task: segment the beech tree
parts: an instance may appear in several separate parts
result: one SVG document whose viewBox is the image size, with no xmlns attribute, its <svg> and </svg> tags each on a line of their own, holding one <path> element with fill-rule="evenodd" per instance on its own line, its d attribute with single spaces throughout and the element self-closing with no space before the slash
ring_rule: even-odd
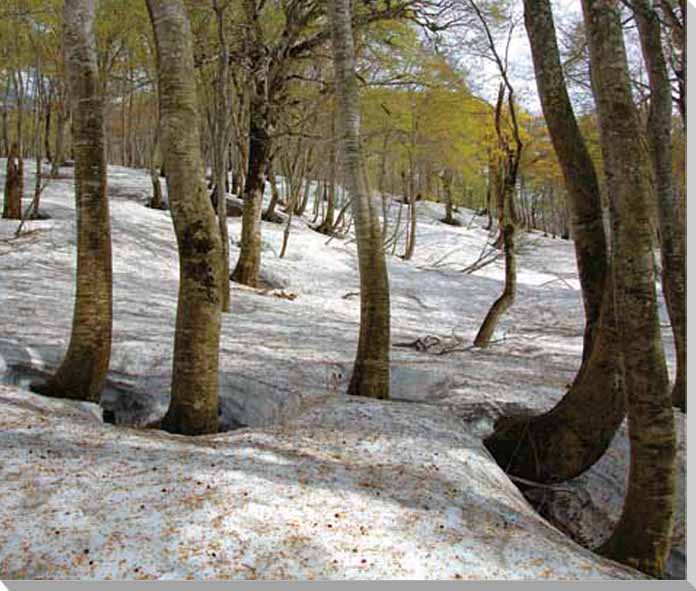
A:
<svg viewBox="0 0 696 591">
<path fill-rule="evenodd" d="M 103 105 L 99 87 L 94 30 L 95 0 L 65 0 L 64 12 L 66 63 L 73 109 L 73 147 L 75 155 L 75 194 L 77 217 L 77 257 L 76 292 L 71 336 L 67 352 L 55 375 L 47 381 L 33 384 L 32 389 L 44 395 L 93 401 L 99 401 L 109 365 L 111 346 L 112 316 L 112 272 L 110 226 L 106 179 L 106 162 Z"/>
<path fill-rule="evenodd" d="M 390 304 L 388 276 L 380 226 L 374 204 L 366 183 L 360 143 L 360 104 L 355 68 L 355 56 L 351 21 L 350 0 L 329 0 L 329 9 L 333 46 L 333 53 L 338 104 L 337 113 L 337 132 L 340 149 L 340 156 L 355 222 L 357 241 L 360 281 L 360 329 L 358 347 L 349 389 L 349 394 L 385 399 L 389 397 Z"/>
<path fill-rule="evenodd" d="M 162 428 L 168 431 L 190 435 L 213 433 L 218 430 L 218 368 L 221 306 L 222 249 L 219 229 L 204 180 L 204 170 L 200 147 L 199 126 L 191 30 L 186 8 L 182 0 L 147 0 L 157 46 L 161 137 L 170 207 L 179 251 L 179 287 L 170 406 L 162 422 Z"/>
</svg>

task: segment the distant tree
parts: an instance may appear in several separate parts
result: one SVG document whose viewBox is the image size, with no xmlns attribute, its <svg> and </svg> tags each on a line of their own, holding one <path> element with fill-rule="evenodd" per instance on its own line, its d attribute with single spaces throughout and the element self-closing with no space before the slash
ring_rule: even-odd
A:
<svg viewBox="0 0 696 591">
<path fill-rule="evenodd" d="M 349 394 L 385 399 L 389 398 L 390 376 L 389 360 L 390 342 L 390 305 L 388 276 L 382 237 L 374 201 L 371 197 L 367 186 L 360 142 L 360 103 L 355 68 L 355 54 L 351 19 L 350 0 L 329 0 L 329 14 L 332 34 L 336 89 L 338 99 L 337 118 L 337 133 L 340 150 L 340 157 L 355 221 L 359 265 L 361 318 L 358 348 L 349 389 Z"/>
<path fill-rule="evenodd" d="M 70 93 L 73 103 L 73 143 L 75 155 L 75 191 L 77 218 L 77 265 L 75 302 L 71 336 L 68 350 L 56 374 L 46 382 L 32 384 L 32 390 L 45 395 L 98 402 L 108 370 L 111 347 L 112 317 L 112 270 L 109 210 L 106 186 L 106 162 L 103 106 L 98 79 L 94 31 L 95 0 L 66 0 L 64 10 L 66 61 Z"/>
<path fill-rule="evenodd" d="M 213 207 L 206 188 L 201 150 L 191 28 L 183 0 L 147 0 L 157 45 L 160 109 L 161 143 L 165 164 L 169 201 L 179 252 L 180 285 L 177 311 L 170 407 L 162 421 L 162 429 L 187 435 L 197 435 L 216 432 L 218 428 L 218 369 L 221 307 L 222 253 L 220 234 Z"/>
<path fill-rule="evenodd" d="M 523 147 L 517 106 L 513 88 L 508 73 L 507 53 L 503 56 L 499 53 L 486 17 L 474 0 L 468 1 L 482 27 L 487 47 L 495 63 L 502 80 L 500 84 L 495 110 L 494 124 L 496 143 L 492 152 L 493 166 L 501 171 L 499 181 L 493 184 L 491 197 L 495 204 L 498 221 L 498 237 L 497 242 L 503 250 L 505 258 L 505 281 L 503 291 L 490 308 L 474 340 L 474 346 L 486 348 L 489 344 L 499 320 L 514 303 L 517 289 L 516 235 L 518 222 L 514 199 Z M 506 121 L 509 129 L 504 128 Z"/>
</svg>

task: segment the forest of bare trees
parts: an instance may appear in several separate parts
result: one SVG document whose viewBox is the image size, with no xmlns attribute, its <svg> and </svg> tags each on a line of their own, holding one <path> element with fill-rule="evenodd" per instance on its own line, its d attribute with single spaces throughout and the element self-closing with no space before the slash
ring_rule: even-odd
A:
<svg viewBox="0 0 696 591">
<path fill-rule="evenodd" d="M 677 426 L 686 412 L 686 3 L 679 0 L 578 0 L 576 7 L 545 0 L 8 0 L 0 6 L 0 163 L 4 185 L 0 243 L 0 302 L 23 330 L 0 335 L 9 348 L 34 347 L 44 338 L 25 308 L 25 300 L 72 327 L 52 342 L 51 356 L 23 389 L 47 398 L 103 404 L 117 367 L 125 367 L 122 331 L 138 300 L 133 368 L 146 367 L 151 354 L 166 358 L 167 408 L 138 427 L 143 432 L 216 437 L 227 428 L 227 358 L 254 370 L 254 379 L 280 394 L 302 382 L 308 371 L 299 358 L 317 360 L 338 346 L 344 370 L 331 373 L 331 396 L 401 408 L 404 354 L 418 370 L 435 375 L 441 357 L 464 384 L 493 371 L 481 394 L 499 405 L 481 446 L 518 490 L 560 490 L 600 464 L 626 425 L 629 454 L 621 475 L 627 481 L 620 511 L 604 540 L 588 550 L 653 578 L 667 577 L 680 511 L 683 469 Z M 545 334 L 555 328 L 542 318 L 557 292 L 531 291 L 530 274 L 558 262 L 536 255 L 543 247 L 567 254 L 570 272 L 533 285 L 559 282 L 576 297 L 567 309 L 579 337 L 565 347 L 574 352 L 562 378 L 549 380 L 553 403 L 520 410 L 496 389 L 533 397 L 529 385 L 506 366 L 520 352 L 506 349 L 538 317 Z M 332 305 L 323 294 L 303 315 L 304 324 L 282 349 L 273 330 L 295 330 L 296 318 L 279 306 L 304 296 L 276 277 L 293 272 L 308 292 L 329 293 L 357 314 L 328 328 L 320 343 L 312 338 Z M 49 258 L 32 256 L 23 264 L 5 263 L 37 241 L 47 256 L 63 238 L 74 261 L 59 268 L 71 278 L 57 309 L 41 299 L 54 288 Z M 152 244 L 140 236 L 127 250 L 121 246 L 134 229 L 123 202 L 140 198 L 142 224 L 152 224 Z M 0 569 L 28 579 L 66 575 L 16 567 L 0 551 Z M 173 272 L 174 282 L 151 280 L 132 253 Z M 253 305 L 253 344 L 240 340 L 251 295 L 266 298 Z M 173 227 L 171 256 L 159 254 L 159 221 Z M 460 408 L 448 392 L 427 405 L 450 404 L 445 414 L 457 417 Z M 378 438 L 380 423 L 366 415 L 346 422 L 346 434 L 362 419 Z M 17 275 L 35 264 L 40 294 Z M 476 254 L 457 268 L 446 265 L 471 247 Z M 287 448 L 298 454 L 307 436 L 298 434 Z M 340 248 L 327 269 L 309 256 L 327 257 Z M 333 288 L 332 270 L 351 273 Z M 403 318 L 421 331 L 406 339 Z M 543 380 L 547 372 L 538 368 L 523 379 Z M 407 282 L 400 268 L 423 272 Z M 437 334 L 426 314 L 440 314 Z M 144 183 L 123 184 L 140 170 Z M 404 316 L 405 296 L 418 303 Z M 122 373 L 136 384 L 138 368 Z M 164 330 L 154 338 L 150 319 Z M 550 377 L 556 355 L 547 351 Z M 154 290 L 139 295 L 142 280 Z M 452 296 L 463 307 L 448 311 Z M 433 481 L 414 472 L 415 482 Z M 242 511 L 232 499 L 228 511 Z"/>
</svg>

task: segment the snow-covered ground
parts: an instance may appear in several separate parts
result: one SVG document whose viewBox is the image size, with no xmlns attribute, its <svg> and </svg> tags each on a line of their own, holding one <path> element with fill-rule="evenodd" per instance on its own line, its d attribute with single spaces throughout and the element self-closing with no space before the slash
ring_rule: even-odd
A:
<svg viewBox="0 0 696 591">
<path fill-rule="evenodd" d="M 0 475 L 9 490 L 0 501 L 0 572 L 9 577 L 382 578 L 610 578 L 636 575 L 587 552 L 539 518 L 480 443 L 498 415 L 517 409 L 547 410 L 562 396 L 581 360 L 583 318 L 572 243 L 525 233 L 519 263 L 519 294 L 488 351 L 468 348 L 487 310 L 502 288 L 502 260 L 469 275 L 460 271 L 477 259 L 487 239 L 482 220 L 469 211 L 459 212 L 462 227 L 444 226 L 442 205 L 421 202 L 414 260 L 389 257 L 392 315 L 392 396 L 397 402 L 358 401 L 344 396 L 357 341 L 359 313 L 356 247 L 350 238 L 332 240 L 309 229 L 307 218 L 295 218 L 286 258 L 278 259 L 284 227 L 264 222 L 262 275 L 272 289 L 255 290 L 232 284 L 232 312 L 223 316 L 220 368 L 222 418 L 250 428 L 192 440 L 157 432 L 102 425 L 91 406 L 50 401 L 15 388 L 0 389 Z M 165 412 L 170 379 L 178 271 L 175 241 L 169 213 L 144 207 L 151 188 L 147 172 L 109 167 L 114 273 L 114 328 L 109 387 L 101 404 L 115 412 L 117 422 L 145 421 Z M 21 375 L 12 376 L 16 364 L 49 371 L 57 366 L 68 343 L 73 302 L 75 241 L 73 179 L 51 181 L 42 197 L 42 209 L 52 219 L 27 223 L 27 234 L 13 240 L 16 222 L 0 221 L 0 375 L 23 384 Z M 588 477 L 582 488 L 611 519 L 617 519 L 625 473 L 625 434 L 617 439 L 612 457 L 624 457 L 609 468 L 612 480 Z M 460 340 L 459 352 L 437 355 L 397 346 L 429 335 Z M 237 261 L 241 219 L 229 219 L 232 265 Z M 664 340 L 672 373 L 674 353 L 663 305 Z M 677 539 L 683 552 L 683 505 Z M 0 159 L 0 187 L 6 164 Z M 27 174 L 27 196 L 34 180 Z"/>
</svg>

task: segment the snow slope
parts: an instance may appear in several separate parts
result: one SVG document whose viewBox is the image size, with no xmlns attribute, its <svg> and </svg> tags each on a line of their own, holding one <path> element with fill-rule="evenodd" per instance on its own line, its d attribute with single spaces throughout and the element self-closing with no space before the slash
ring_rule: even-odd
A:
<svg viewBox="0 0 696 591">
<path fill-rule="evenodd" d="M 247 424 L 250 428 L 191 441 L 162 433 L 104 425 L 83 405 L 44 400 L 23 390 L 3 387 L 0 397 L 0 475 L 14 492 L 0 499 L 0 571 L 20 577 L 174 577 L 343 578 L 347 577 L 484 578 L 621 578 L 633 574 L 594 556 L 540 520 L 480 444 L 499 414 L 521 408 L 547 409 L 561 397 L 580 362 L 583 320 L 571 242 L 528 234 L 520 256 L 519 297 L 487 351 L 468 348 L 486 311 L 501 289 L 503 274 L 500 260 L 471 275 L 459 271 L 476 260 L 487 239 L 482 220 L 463 210 L 460 229 L 441 224 L 442 205 L 420 202 L 415 260 L 388 259 L 392 300 L 392 378 L 394 403 L 361 402 L 344 397 L 357 339 L 359 313 L 356 244 L 349 239 L 331 239 L 310 230 L 306 219 L 295 219 L 286 258 L 278 259 L 283 227 L 263 223 L 263 277 L 275 289 L 253 290 L 232 283 L 232 312 L 224 316 L 221 349 L 221 404 L 224 422 Z M 122 423 L 144 422 L 165 412 L 170 377 L 178 267 L 170 214 L 144 207 L 150 188 L 147 172 L 109 167 L 114 271 L 114 330 L 109 386 L 101 403 Z M 72 178 L 51 181 L 42 198 L 42 208 L 53 219 L 28 223 L 29 234 L 11 240 L 16 223 L 0 219 L 0 375 L 22 385 L 23 375 L 12 375 L 16 364 L 51 371 L 60 361 L 70 333 L 75 243 Z M 461 351 L 438 356 L 397 345 L 430 335 L 461 339 Z M 612 467 L 612 501 L 601 500 L 602 482 L 587 485 L 612 520 L 618 517 L 626 461 Z M 232 265 L 237 259 L 241 220 L 230 219 Z M 664 332 L 671 371 L 674 357 L 666 320 Z M 377 479 L 382 497 L 359 484 Z M 351 519 L 332 521 L 330 516 L 347 512 Z M 211 486 L 210 492 L 197 491 L 199 481 Z M 44 448 L 46 463 L 35 460 Z"/>
</svg>

